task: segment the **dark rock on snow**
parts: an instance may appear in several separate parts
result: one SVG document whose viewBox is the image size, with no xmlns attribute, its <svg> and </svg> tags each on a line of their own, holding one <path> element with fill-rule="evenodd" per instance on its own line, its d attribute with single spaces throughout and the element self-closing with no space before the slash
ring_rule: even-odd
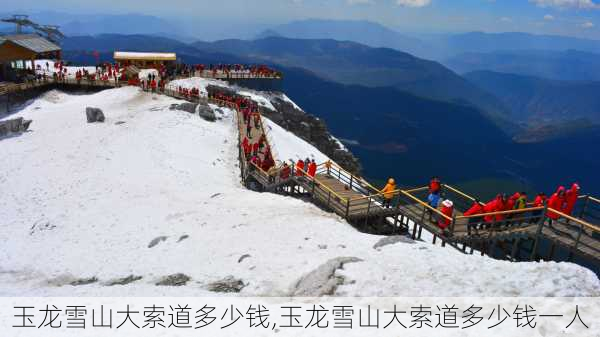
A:
<svg viewBox="0 0 600 337">
<path fill-rule="evenodd" d="M 404 236 L 387 236 L 378 241 L 372 248 L 376 249 L 389 245 L 395 244 L 400 242 L 403 243 L 413 244 L 416 242 L 415 241 L 411 239 Z"/>
<path fill-rule="evenodd" d="M 209 291 L 225 293 L 238 293 L 246 286 L 243 281 L 232 276 L 228 276 L 224 278 L 224 279 L 210 283 L 206 286 Z"/>
<path fill-rule="evenodd" d="M 176 274 L 170 275 L 163 277 L 160 281 L 155 284 L 158 286 L 183 286 L 187 284 L 191 279 L 190 277 L 184 274 L 180 273 Z"/>
<path fill-rule="evenodd" d="M 167 236 L 160 236 L 154 239 L 149 243 L 148 248 L 151 248 L 155 246 L 161 242 L 165 241 L 167 238 Z"/>
<path fill-rule="evenodd" d="M 142 279 L 144 277 L 133 275 L 129 275 L 129 276 L 108 281 L 106 284 L 106 286 L 126 285 L 137 281 Z"/>
<path fill-rule="evenodd" d="M 90 278 L 78 279 L 71 282 L 70 285 L 74 286 L 78 286 L 92 284 L 98 282 L 98 280 L 96 277 L 92 277 Z"/>
<path fill-rule="evenodd" d="M 29 127 L 32 121 L 30 120 L 25 120 L 21 117 L 18 118 L 0 121 L 0 137 L 6 136 L 11 133 L 18 133 L 25 132 Z"/>
<path fill-rule="evenodd" d="M 199 104 L 197 108 L 199 116 L 204 119 L 208 121 L 213 122 L 217 120 L 216 116 L 212 108 L 207 104 Z"/>
<path fill-rule="evenodd" d="M 99 122 L 103 122 L 105 121 L 105 117 L 101 109 L 97 108 L 90 107 L 86 107 L 86 112 L 87 122 L 90 123 Z"/>
</svg>

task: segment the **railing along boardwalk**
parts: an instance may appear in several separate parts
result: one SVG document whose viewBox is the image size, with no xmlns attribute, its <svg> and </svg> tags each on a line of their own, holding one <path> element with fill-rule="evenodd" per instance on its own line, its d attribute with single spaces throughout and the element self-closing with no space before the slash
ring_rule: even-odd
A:
<svg viewBox="0 0 600 337">
<path fill-rule="evenodd" d="M 166 89 L 157 93 L 192 102 L 206 102 L 234 109 L 239 138 L 239 153 L 242 181 L 254 180 L 266 191 L 288 194 L 298 194 L 308 196 L 314 203 L 335 213 L 363 230 L 380 234 L 391 234 L 411 228 L 410 236 L 420 240 L 423 229 L 433 234 L 433 241 L 441 240 L 443 245 L 447 244 L 461 251 L 472 254 L 476 250 L 494 257 L 500 249 L 502 256 L 497 257 L 515 260 L 522 246 L 529 245 L 530 260 L 543 259 L 552 260 L 557 246 L 569 251 L 569 260 L 574 255 L 581 255 L 600 263 L 600 226 L 595 224 L 600 222 L 600 200 L 591 196 L 580 196 L 573 214 L 569 215 L 546 207 L 530 207 L 520 210 L 512 210 L 482 214 L 467 217 L 462 214 L 477 199 L 447 184 L 442 185 L 442 197 L 452 199 L 455 204 L 455 210 L 451 218 L 425 203 L 428 187 L 394 191 L 392 207 L 383 207 L 383 196 L 378 189 L 362 178 L 352 174 L 333 162 L 318 164 L 316 175 L 312 178 L 304 171 L 297 174 L 295 167 L 290 167 L 291 173 L 287 179 L 281 178 L 281 165 L 268 173 L 248 161 L 240 144 L 247 135 L 240 107 L 233 103 L 205 97 L 184 95 L 174 90 Z M 0 95 L 53 85 L 63 85 L 84 87 L 118 87 L 122 84 L 113 80 L 105 81 L 83 79 L 78 81 L 74 79 L 56 80 L 50 78 L 45 81 L 38 81 L 20 84 L 0 83 Z M 271 137 L 265 127 L 259 107 L 258 126 L 252 128 L 251 138 L 257 139 L 264 133 L 267 145 L 272 151 L 273 159 L 277 161 Z M 543 238 L 551 243 L 547 252 L 540 251 L 540 243 Z M 447 220 L 451 224 L 444 230 L 440 230 L 438 220 Z M 559 217 L 550 224 L 548 212 L 556 213 Z"/>
</svg>

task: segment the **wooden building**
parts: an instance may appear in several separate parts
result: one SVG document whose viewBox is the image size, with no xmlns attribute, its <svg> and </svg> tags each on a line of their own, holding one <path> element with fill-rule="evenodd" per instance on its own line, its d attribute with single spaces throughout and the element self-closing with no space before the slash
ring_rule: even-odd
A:
<svg viewBox="0 0 600 337">
<path fill-rule="evenodd" d="M 61 59 L 61 48 L 52 42 L 36 34 L 18 34 L 16 35 L 8 35 L 0 36 L 0 81 L 4 81 L 9 80 L 13 81 L 18 80 L 22 76 L 27 73 L 27 68 L 35 69 L 35 59 Z"/>
<path fill-rule="evenodd" d="M 174 63 L 177 58 L 175 53 L 166 53 L 144 52 L 132 52 L 114 51 L 114 60 L 119 63 L 123 65 L 128 66 L 132 65 L 141 68 L 156 68 L 163 64 Z"/>
</svg>

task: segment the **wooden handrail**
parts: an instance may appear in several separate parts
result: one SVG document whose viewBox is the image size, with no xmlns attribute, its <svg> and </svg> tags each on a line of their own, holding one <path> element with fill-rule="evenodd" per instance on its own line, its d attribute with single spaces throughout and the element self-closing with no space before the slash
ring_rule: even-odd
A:
<svg viewBox="0 0 600 337">
<path fill-rule="evenodd" d="M 410 193 L 418 192 L 423 190 L 427 190 L 428 188 L 428 186 L 423 186 L 425 187 L 414 188 L 409 190 L 405 190 L 405 192 Z"/>
<path fill-rule="evenodd" d="M 589 200 L 591 200 L 595 202 L 600 204 L 600 200 L 591 196 L 587 196 L 589 197 Z"/>
<path fill-rule="evenodd" d="M 405 195 L 417 202 L 418 204 L 422 205 L 446 219 L 451 221 L 454 219 L 453 218 L 446 215 L 439 211 L 438 209 L 434 208 L 428 204 L 406 192 L 402 190 L 400 190 L 400 193 Z"/>
<path fill-rule="evenodd" d="M 368 182 L 361 177 L 356 176 L 351 173 L 336 163 L 332 161 L 332 166 L 334 166 L 338 168 L 341 171 L 346 173 L 355 179 L 360 181 L 366 185 L 368 187 L 375 191 L 379 191 L 380 190 L 373 186 Z"/>
<path fill-rule="evenodd" d="M 450 185 L 444 184 L 442 184 L 442 186 L 464 197 L 472 201 L 478 200 L 477 199 L 455 188 Z M 480 202 L 478 202 L 482 205 L 484 205 L 484 203 Z"/>
<path fill-rule="evenodd" d="M 528 208 L 512 210 L 499 211 L 479 214 L 466 216 L 462 215 L 463 216 L 457 216 L 456 219 L 465 219 L 481 217 L 497 215 L 503 215 L 521 213 L 525 213 L 525 212 L 542 210 L 545 208 L 543 207 L 531 207 L 533 208 Z"/>
<path fill-rule="evenodd" d="M 568 220 L 581 224 L 583 226 L 593 230 L 593 231 L 598 232 L 600 233 L 600 227 L 597 226 L 589 223 L 583 220 L 573 217 L 562 212 L 551 208 L 548 208 L 549 213 L 550 211 L 557 214 L 562 217 L 567 219 Z"/>
</svg>

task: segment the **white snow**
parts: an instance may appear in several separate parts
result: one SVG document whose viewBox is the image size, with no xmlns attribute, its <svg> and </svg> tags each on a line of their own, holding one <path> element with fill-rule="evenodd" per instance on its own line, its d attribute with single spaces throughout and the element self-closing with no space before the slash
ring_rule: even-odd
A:
<svg viewBox="0 0 600 337">
<path fill-rule="evenodd" d="M 240 90 L 236 92 L 240 95 L 247 96 L 251 99 L 253 100 L 260 105 L 271 110 L 276 111 L 275 107 L 272 105 L 269 99 L 255 92 L 247 90 L 243 91 Z"/>
<path fill-rule="evenodd" d="M 230 110 L 224 108 L 224 120 L 210 123 L 193 114 L 167 109 L 176 99 L 144 93 L 133 87 L 125 87 L 88 95 L 71 95 L 52 90 L 10 118 L 20 116 L 33 120 L 29 133 L 0 140 L 0 255 L 0 296 L 219 296 L 204 289 L 206 284 L 232 274 L 247 283 L 240 295 L 289 295 L 300 278 L 335 257 L 355 257 L 364 261 L 345 265 L 338 273 L 346 278 L 345 285 L 338 288 L 336 295 L 361 296 L 600 296 L 600 281 L 591 271 L 570 263 L 511 263 L 474 255 L 464 255 L 450 248 L 443 248 L 424 243 L 398 243 L 375 250 L 373 246 L 381 237 L 360 233 L 337 216 L 327 213 L 305 201 L 273 194 L 252 192 L 240 185 L 237 157 L 237 136 Z M 314 155 L 319 162 L 326 157 L 308 144 L 267 121 L 281 156 L 299 158 Z M 176 273 L 188 274 L 193 280 L 183 287 L 163 287 L 153 285 L 161 277 Z M 86 124 L 84 110 L 87 105 L 102 108 L 107 118 L 105 123 Z M 104 282 L 132 274 L 142 276 L 143 280 L 123 286 L 104 286 Z M 65 285 L 76 279 L 93 276 L 99 279 L 98 283 L 82 286 Z M 148 244 L 159 236 L 167 236 L 166 240 L 149 249 Z M 238 262 L 244 253 L 251 256 Z M 190 237 L 177 243 L 184 234 Z"/>
<path fill-rule="evenodd" d="M 180 79 L 169 82 L 166 87 L 167 89 L 172 90 L 176 90 L 180 87 L 188 89 L 195 88 L 199 89 L 200 95 L 203 96 L 207 96 L 208 93 L 206 88 L 210 85 L 223 87 L 225 88 L 229 88 L 229 83 L 220 80 L 198 77 L 190 77 L 192 78 Z"/>
<path fill-rule="evenodd" d="M 282 94 L 281 97 L 283 100 L 293 105 L 294 108 L 298 110 L 303 111 L 300 107 L 285 94 Z"/>
<path fill-rule="evenodd" d="M 275 151 L 275 158 L 282 161 L 287 161 L 291 160 L 296 161 L 300 159 L 304 160 L 305 158 L 315 159 L 315 162 L 320 163 L 324 163 L 330 159 L 312 145 L 283 128 L 267 118 L 263 117 L 263 121 L 265 125 L 270 144 Z"/>
</svg>

